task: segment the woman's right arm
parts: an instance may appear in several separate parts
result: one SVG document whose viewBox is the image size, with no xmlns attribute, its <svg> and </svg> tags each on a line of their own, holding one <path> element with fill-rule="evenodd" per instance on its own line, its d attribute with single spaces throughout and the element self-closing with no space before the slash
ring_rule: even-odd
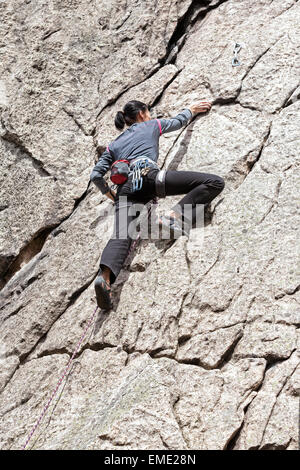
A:
<svg viewBox="0 0 300 470">
<path fill-rule="evenodd" d="M 104 176 L 110 168 L 113 162 L 113 158 L 109 151 L 106 149 L 101 155 L 90 176 L 90 180 L 98 187 L 102 194 L 104 194 L 108 197 L 113 200 L 114 193 L 112 192 L 104 178 Z"/>
</svg>

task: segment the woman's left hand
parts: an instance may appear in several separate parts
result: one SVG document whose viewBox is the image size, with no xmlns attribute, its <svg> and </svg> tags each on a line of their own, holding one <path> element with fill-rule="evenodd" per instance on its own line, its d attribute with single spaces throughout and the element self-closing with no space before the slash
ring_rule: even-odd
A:
<svg viewBox="0 0 300 470">
<path fill-rule="evenodd" d="M 111 188 L 106 194 L 105 192 L 105 196 L 112 200 L 114 203 L 115 201 L 116 193 Z"/>
</svg>

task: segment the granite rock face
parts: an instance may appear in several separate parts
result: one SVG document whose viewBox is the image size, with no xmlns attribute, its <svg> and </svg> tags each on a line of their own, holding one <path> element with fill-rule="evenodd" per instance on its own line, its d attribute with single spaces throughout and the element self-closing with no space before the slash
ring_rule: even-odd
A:
<svg viewBox="0 0 300 470">
<path fill-rule="evenodd" d="M 113 124 L 114 115 L 129 99 L 140 99 L 152 105 L 153 117 L 170 117 L 196 100 L 208 98 L 215 104 L 208 115 L 198 115 L 187 127 L 160 138 L 160 164 L 166 169 L 195 170 L 222 175 L 227 186 L 207 210 L 205 226 L 174 242 L 143 240 L 129 259 L 113 287 L 114 306 L 108 314 L 100 311 L 80 346 L 72 366 L 27 448 L 40 449 L 270 449 L 297 449 L 300 383 L 299 329 L 300 313 L 298 231 L 299 221 L 299 39 L 300 9 L 297 0 L 153 1 L 56 0 L 38 1 L 4 0 L 0 2 L 0 270 L 0 449 L 21 449 L 82 336 L 96 306 L 93 285 L 101 253 L 112 232 L 113 204 L 88 183 L 90 171 L 106 144 L 118 136 Z M 159 213 L 171 207 L 179 197 L 170 197 L 159 201 Z M 232 67 L 234 43 L 243 45 L 239 53 L 240 66 Z"/>
</svg>

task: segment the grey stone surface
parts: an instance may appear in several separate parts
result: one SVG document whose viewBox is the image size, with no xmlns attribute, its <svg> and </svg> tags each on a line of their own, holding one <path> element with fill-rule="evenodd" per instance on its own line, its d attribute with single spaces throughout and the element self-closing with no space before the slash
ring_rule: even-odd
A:
<svg viewBox="0 0 300 470">
<path fill-rule="evenodd" d="M 87 182 L 95 160 L 107 143 L 118 135 L 113 126 L 114 115 L 129 99 L 140 99 L 153 106 L 153 117 L 169 117 L 199 99 L 212 99 L 214 106 L 209 114 L 196 117 L 186 128 L 160 138 L 160 163 L 165 169 L 194 170 L 218 174 L 225 179 L 225 190 L 214 200 L 206 214 L 206 224 L 174 242 L 143 240 L 126 264 L 113 287 L 113 308 L 109 313 L 99 312 L 81 345 L 72 368 L 27 448 L 41 449 L 298 449 L 300 292 L 298 239 L 299 235 L 299 4 L 294 0 L 234 0 L 205 2 L 129 1 L 31 1 L 0 1 L 0 183 L 0 417 L 0 449 L 21 449 L 57 383 L 87 325 L 96 306 L 93 285 L 101 253 L 112 232 L 113 204 Z M 241 43 L 240 67 L 231 67 L 235 41 Z M 166 211 L 180 196 L 159 200 L 158 213 Z"/>
</svg>

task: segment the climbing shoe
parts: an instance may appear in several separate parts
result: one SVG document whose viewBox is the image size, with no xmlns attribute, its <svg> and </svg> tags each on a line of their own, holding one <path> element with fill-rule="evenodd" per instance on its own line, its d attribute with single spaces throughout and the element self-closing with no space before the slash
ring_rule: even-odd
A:
<svg viewBox="0 0 300 470">
<path fill-rule="evenodd" d="M 159 217 L 158 222 L 160 228 L 161 234 L 163 238 L 176 239 L 183 235 L 188 237 L 189 235 L 189 228 L 184 226 L 178 219 L 170 216 L 163 216 Z"/>
<path fill-rule="evenodd" d="M 105 310 L 109 310 L 112 308 L 111 295 L 111 291 L 110 286 L 105 280 L 102 275 L 102 274 L 101 270 L 100 270 L 95 280 L 94 286 L 95 288 L 96 298 L 98 307 Z"/>
</svg>

